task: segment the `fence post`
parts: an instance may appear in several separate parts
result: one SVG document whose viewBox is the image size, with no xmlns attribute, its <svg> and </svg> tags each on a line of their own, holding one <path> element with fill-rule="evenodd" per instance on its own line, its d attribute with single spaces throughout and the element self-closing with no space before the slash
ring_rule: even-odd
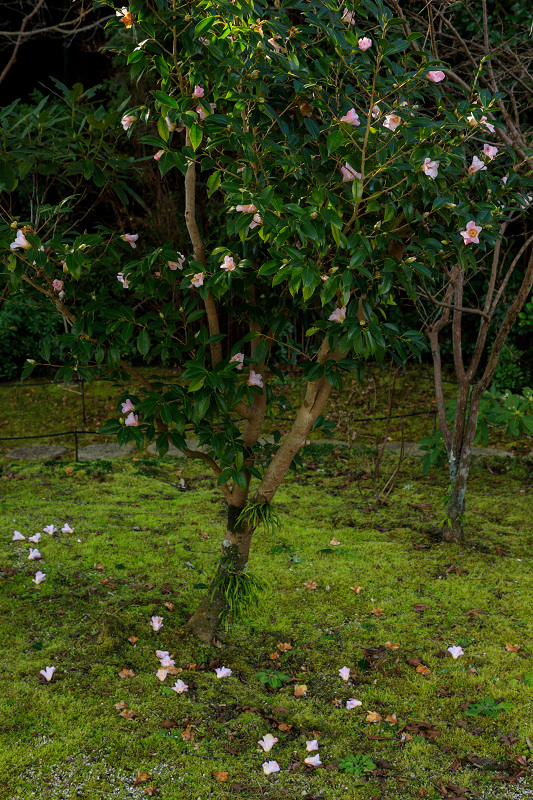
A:
<svg viewBox="0 0 533 800">
<path fill-rule="evenodd" d="M 77 462 L 79 461 L 78 456 L 78 436 L 76 431 L 74 431 L 75 445 L 75 461 Z"/>
</svg>

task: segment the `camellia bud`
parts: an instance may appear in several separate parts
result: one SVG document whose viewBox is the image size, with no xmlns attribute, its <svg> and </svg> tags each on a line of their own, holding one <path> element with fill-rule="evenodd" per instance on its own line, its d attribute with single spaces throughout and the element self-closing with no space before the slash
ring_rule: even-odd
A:
<svg viewBox="0 0 533 800">
<path fill-rule="evenodd" d="M 13 229 L 17 229 L 18 227 L 18 223 L 17 221 L 13 221 L 10 226 Z"/>
<path fill-rule="evenodd" d="M 416 257 L 413 256 L 406 259 L 406 263 L 412 263 L 416 261 Z"/>
<path fill-rule="evenodd" d="M 161 312 L 159 312 L 159 315 L 162 320 L 164 320 L 164 314 Z"/>
<path fill-rule="evenodd" d="M 430 217 L 430 212 L 424 212 L 423 217 L 424 219 L 428 217 L 429 215 Z"/>
<path fill-rule="evenodd" d="M 446 245 L 450 244 L 449 243 L 449 240 L 441 240 L 441 244 Z"/>
<path fill-rule="evenodd" d="M 452 209 L 456 207 L 456 204 L 452 203 L 448 203 L 447 205 L 446 203 L 446 207 Z"/>
<path fill-rule="evenodd" d="M 33 364 L 31 365 L 36 365 L 37 362 L 33 359 L 26 359 L 28 363 Z"/>
</svg>

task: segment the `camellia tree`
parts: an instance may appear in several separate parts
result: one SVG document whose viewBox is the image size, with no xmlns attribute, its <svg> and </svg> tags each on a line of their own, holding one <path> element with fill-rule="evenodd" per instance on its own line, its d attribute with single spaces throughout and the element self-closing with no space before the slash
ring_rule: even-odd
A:
<svg viewBox="0 0 533 800">
<path fill-rule="evenodd" d="M 108 247 L 120 237 L 111 231 L 63 236 L 51 217 L 37 232 L 19 222 L 4 230 L 4 262 L 13 279 L 55 306 L 70 328 L 63 338 L 73 357 L 58 372 L 66 381 L 75 373 L 89 379 L 98 365 L 107 365 L 118 377 L 130 369 L 121 354 L 133 339 L 141 356 L 170 358 L 181 366 L 177 380 L 148 379 L 137 372 L 138 392 L 117 398 L 121 416 L 107 422 L 101 431 L 141 447 L 155 438 L 158 452 L 165 455 L 170 444 L 211 466 L 229 509 L 219 564 L 208 593 L 187 624 L 201 638 L 209 642 L 229 615 L 234 618 L 254 597 L 258 581 L 246 571 L 254 529 L 276 523 L 271 501 L 313 428 L 327 428 L 323 413 L 332 387 L 341 388 L 342 373 L 363 368 L 365 360 L 391 357 L 400 363 L 422 348 L 422 334 L 393 326 L 387 319 L 401 292 L 414 298 L 420 281 L 438 280 L 441 258 L 475 271 L 477 254 L 495 246 L 506 209 L 497 189 L 489 200 L 474 179 L 479 169 L 498 170 L 473 138 L 472 114 L 482 127 L 483 108 L 475 101 L 475 85 L 453 111 L 441 102 L 447 71 L 424 50 L 411 51 L 402 24 L 383 3 L 362 0 L 348 9 L 328 0 L 269 5 L 242 1 L 178 4 L 173 0 L 135 0 L 110 23 L 110 46 L 127 59 L 133 79 L 148 87 L 143 105 L 127 109 L 121 121 L 127 136 L 138 135 L 152 151 L 162 176 L 174 168 L 183 175 L 185 221 L 192 246 L 182 255 L 168 241 L 147 254 L 135 231 L 121 237 L 124 249 L 134 251 L 117 277 L 128 294 L 139 298 L 136 306 L 109 312 L 97 296 L 77 298 L 77 279 L 105 261 Z M 302 395 L 287 433 L 266 444 L 261 433 L 276 409 L 288 410 L 279 364 L 287 332 L 304 314 L 311 319 L 306 353 L 292 352 L 303 372 Z M 211 197 L 225 209 L 217 225 L 201 227 Z M 203 449 L 190 449 L 185 431 L 193 431 Z M 485 91 L 480 102 L 489 108 L 495 100 Z M 177 287 L 181 307 L 167 300 Z"/>
</svg>

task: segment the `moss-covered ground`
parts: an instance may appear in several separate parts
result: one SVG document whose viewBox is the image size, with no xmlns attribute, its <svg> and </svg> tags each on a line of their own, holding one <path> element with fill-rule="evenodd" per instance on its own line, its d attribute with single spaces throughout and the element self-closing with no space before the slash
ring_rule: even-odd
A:
<svg viewBox="0 0 533 800">
<path fill-rule="evenodd" d="M 249 569 L 266 580 L 262 606 L 230 630 L 222 647 L 200 645 L 182 626 L 201 598 L 218 557 L 226 510 L 211 476 L 202 464 L 137 456 L 112 462 L 1 463 L 0 592 L 0 797 L 16 800 L 81 800 L 158 796 L 166 800 L 241 797 L 268 800 L 410 798 L 532 798 L 533 676 L 531 461 L 476 460 L 472 475 L 466 547 L 445 545 L 435 533 L 443 514 L 444 472 L 421 477 L 418 461 L 405 460 L 389 505 L 371 513 L 364 500 L 369 485 L 354 451 L 313 446 L 304 451 L 304 471 L 288 477 L 275 500 L 284 527 L 276 534 L 257 531 Z M 158 681 L 156 649 L 169 651 L 181 673 Z M 341 770 L 342 758 L 368 755 L 363 776 Z M 322 767 L 305 766 L 306 741 L 317 739 Z M 28 560 L 29 538 L 39 530 L 42 561 Z M 269 732 L 279 740 L 266 755 L 256 742 Z M 281 771 L 264 776 L 262 762 L 276 759 Z M 67 521 L 74 533 L 43 533 L 45 524 L 61 528 Z M 163 616 L 163 628 L 157 634 L 148 625 L 153 614 Z M 50 684 L 38 674 L 47 666 L 57 667 Z M 229 666 L 233 675 L 219 679 L 214 673 L 217 666 Z M 187 694 L 170 689 L 178 678 L 189 684 Z M 39 589 L 31 581 L 37 569 L 47 574 Z M 465 653 L 454 660 L 446 649 L 460 645 Z M 347 684 L 337 672 L 346 665 L 353 674 Z M 305 684 L 307 693 L 296 698 L 294 686 Z M 394 468 L 393 456 L 386 456 L 384 473 Z M 15 529 L 27 539 L 11 541 Z M 362 703 L 348 711 L 350 697 Z M 383 721 L 366 721 L 370 711 Z"/>
</svg>

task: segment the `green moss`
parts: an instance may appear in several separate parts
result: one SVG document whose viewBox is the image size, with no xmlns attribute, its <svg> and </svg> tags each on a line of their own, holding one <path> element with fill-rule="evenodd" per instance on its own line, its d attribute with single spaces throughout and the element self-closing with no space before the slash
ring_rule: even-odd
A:
<svg viewBox="0 0 533 800">
<path fill-rule="evenodd" d="M 148 475 L 133 458 L 114 462 L 110 472 L 81 468 L 66 475 L 64 462 L 58 465 L 11 465 L 3 471 L 3 517 L 0 541 L 0 729 L 2 733 L 0 787 L 13 800 L 144 797 L 146 785 L 154 785 L 165 800 L 238 796 L 231 783 L 245 785 L 250 796 L 300 798 L 305 794 L 361 800 L 377 797 L 406 798 L 425 787 L 429 798 L 439 797 L 434 780 L 464 786 L 486 798 L 528 798 L 526 786 L 490 781 L 505 758 L 529 754 L 526 739 L 533 740 L 531 689 L 521 678 L 533 670 L 531 654 L 533 580 L 531 566 L 532 526 L 528 496 L 520 493 L 529 480 L 525 461 L 504 474 L 492 473 L 479 461 L 474 468 L 468 524 L 469 541 L 464 548 L 444 544 L 433 536 L 439 521 L 445 475 L 423 478 L 404 465 L 396 492 L 389 507 L 369 514 L 356 484 L 357 460 L 346 450 L 342 476 L 335 477 L 339 455 L 312 453 L 312 468 L 288 479 L 275 500 L 284 528 L 276 534 L 256 532 L 249 570 L 267 579 L 263 608 L 230 631 L 223 648 L 205 647 L 182 626 L 199 601 L 219 556 L 226 509 L 203 466 L 154 458 Z M 306 757 L 305 741 L 318 736 L 324 765 L 359 752 L 394 765 L 380 777 L 357 779 L 330 769 L 286 771 L 290 764 Z M 67 517 L 75 533 L 41 537 L 42 563 L 27 561 L 28 543 L 10 541 L 14 528 L 28 536 L 52 522 L 59 527 Z M 169 690 L 175 678 L 157 681 L 155 649 L 170 650 L 191 690 L 180 696 Z M 512 702 L 515 708 L 496 718 L 464 716 L 465 704 L 491 695 Z M 399 730 L 415 722 L 429 722 L 439 736 L 399 742 Z M 257 672 L 279 669 L 294 680 L 271 692 L 257 679 Z M 398 715 L 398 725 L 365 722 L 367 711 Z M 280 740 L 268 755 L 259 750 L 257 740 L 270 731 Z M 214 661 L 232 667 L 233 677 L 218 681 L 210 664 Z M 38 683 L 39 670 L 50 664 L 58 669 L 51 684 Z M 283 772 L 264 777 L 261 763 L 276 758 Z M 442 655 L 451 644 L 461 644 L 466 654 L 455 661 Z M 137 714 L 129 722 L 113 707 L 121 700 Z M 152 614 L 164 617 L 163 629 L 155 634 L 147 624 Z M 348 686 L 339 678 L 337 670 L 347 664 L 355 675 Z M 270 659 L 280 641 L 292 643 L 279 662 Z M 30 581 L 37 568 L 48 574 L 39 591 Z M 425 677 L 407 660 L 418 657 L 431 670 Z M 294 681 L 308 685 L 307 696 L 294 698 Z M 177 462 L 185 479 L 186 491 L 175 487 Z M 353 696 L 364 705 L 348 712 L 344 705 Z M 149 781 L 131 787 L 139 772 L 152 775 Z M 218 783 L 211 772 L 228 772 L 228 782 Z M 473 754 L 486 760 L 481 768 L 466 760 Z M 382 650 L 386 641 L 400 644 L 399 650 Z M 521 645 L 517 653 L 506 651 L 506 642 Z M 122 668 L 133 670 L 135 677 L 119 678 Z M 510 744 L 500 738 L 513 732 L 518 741 Z M 194 742 L 181 738 L 190 724 Z M 304 588 L 309 579 L 317 583 L 317 590 Z M 461 762 L 457 771 L 448 769 L 455 758 Z M 430 607 L 416 612 L 416 602 Z"/>
</svg>

